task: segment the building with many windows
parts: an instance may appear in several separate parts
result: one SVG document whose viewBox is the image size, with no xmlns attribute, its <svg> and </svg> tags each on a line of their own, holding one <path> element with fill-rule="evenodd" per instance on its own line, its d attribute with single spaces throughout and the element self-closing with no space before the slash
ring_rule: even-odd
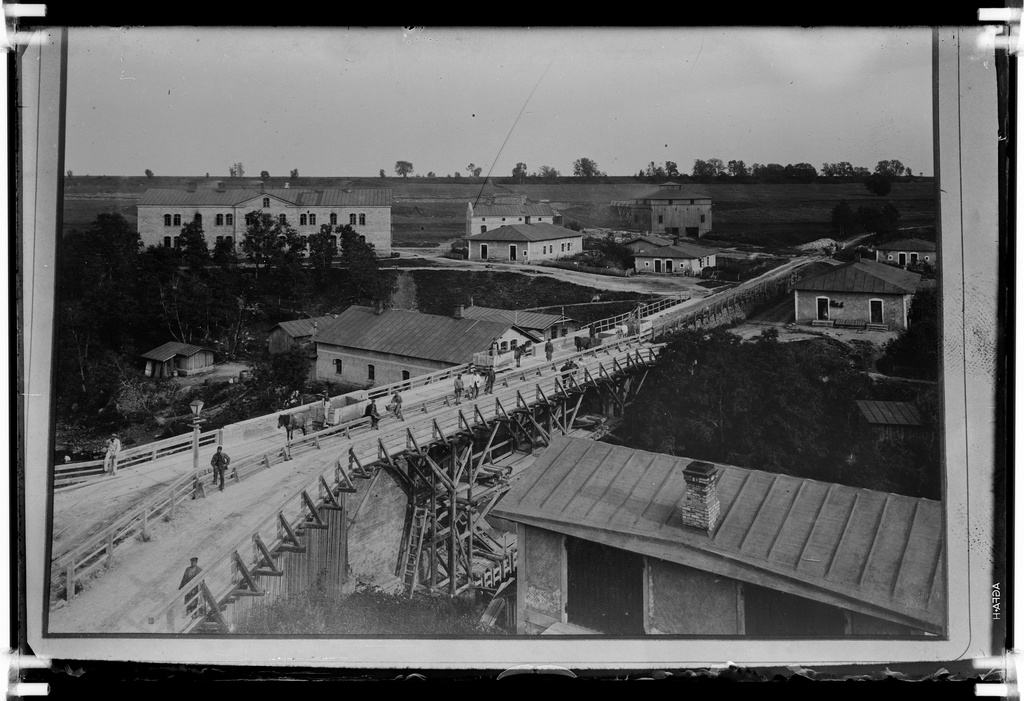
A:
<svg viewBox="0 0 1024 701">
<path fill-rule="evenodd" d="M 662 234 L 668 237 L 683 236 L 691 238 L 700 238 L 712 229 L 712 198 L 700 192 L 677 184 L 667 183 L 636 198 L 630 208 L 629 216 L 633 227 L 649 233 Z"/>
<path fill-rule="evenodd" d="M 318 233 L 322 224 L 341 225 L 348 224 L 382 255 L 390 255 L 392 235 L 391 204 L 391 190 L 386 188 L 323 188 L 319 189 L 283 188 L 226 188 L 219 182 L 215 188 L 151 189 L 142 194 L 138 204 L 138 230 L 144 246 L 175 247 L 182 227 L 195 219 L 199 219 L 210 247 L 224 240 L 237 247 L 245 237 L 247 213 L 259 210 L 293 226 L 302 236 Z"/>
<path fill-rule="evenodd" d="M 541 223 L 562 225 L 562 216 L 546 201 L 535 203 L 527 203 L 525 196 L 515 195 L 496 195 L 486 201 L 475 205 L 471 202 L 467 203 L 466 224 L 466 235 L 470 236 L 495 229 L 507 224 L 522 224 Z"/>
</svg>

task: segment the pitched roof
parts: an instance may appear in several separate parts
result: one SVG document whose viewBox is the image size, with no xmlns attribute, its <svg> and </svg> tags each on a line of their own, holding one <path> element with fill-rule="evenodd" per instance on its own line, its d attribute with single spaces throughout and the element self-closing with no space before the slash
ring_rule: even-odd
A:
<svg viewBox="0 0 1024 701">
<path fill-rule="evenodd" d="M 721 516 L 712 534 L 682 525 L 679 505 L 686 488 L 682 470 L 691 460 L 582 439 L 555 437 L 533 465 L 508 491 L 492 512 L 495 516 L 605 544 L 941 633 L 945 625 L 944 535 L 942 503 L 720 464 L 717 488 Z"/>
<path fill-rule="evenodd" d="M 227 207 L 240 205 L 250 200 L 268 195 L 297 206 L 391 206 L 391 190 L 387 188 L 363 188 L 349 189 L 331 188 L 323 189 L 267 188 L 263 191 L 243 188 L 227 188 L 222 192 L 212 189 L 198 189 L 193 192 L 177 189 L 150 189 L 143 193 L 138 202 L 139 206 L 222 206 Z"/>
<path fill-rule="evenodd" d="M 624 240 L 623 245 L 627 245 L 641 241 L 656 246 L 667 246 L 672 245 L 672 239 L 668 239 L 656 236 L 648 235 L 641 235 L 625 241 Z"/>
<path fill-rule="evenodd" d="M 710 195 L 698 188 L 689 187 L 684 185 L 673 184 L 655 188 L 638 195 L 635 199 L 639 201 L 647 199 L 657 200 L 666 199 L 678 200 L 689 199 L 711 200 Z"/>
<path fill-rule="evenodd" d="M 511 216 L 554 216 L 558 213 L 548 204 L 539 204 L 528 203 L 524 204 L 482 204 L 478 205 L 473 208 L 473 217 L 502 216 L 508 217 Z"/>
<path fill-rule="evenodd" d="M 902 239 L 890 242 L 878 244 L 874 248 L 881 250 L 906 251 L 936 251 L 936 243 L 932 241 L 927 241 L 914 238 L 909 239 Z"/>
<path fill-rule="evenodd" d="M 794 285 L 794 289 L 802 290 L 842 292 L 857 292 L 879 294 L 913 294 L 918 289 L 921 275 L 892 266 L 868 260 L 861 260 L 849 264 L 833 268 L 799 281 Z"/>
<path fill-rule="evenodd" d="M 472 240 L 487 241 L 542 241 L 569 238 L 582 238 L 582 234 L 561 226 L 545 223 L 517 224 L 505 224 L 495 229 L 473 235 L 467 238 Z"/>
<path fill-rule="evenodd" d="M 634 254 L 635 257 L 683 258 L 694 259 L 710 256 L 717 253 L 717 249 L 708 248 L 687 243 L 687 242 L 680 241 L 679 243 L 661 247 L 654 250 L 641 251 Z"/>
<path fill-rule="evenodd" d="M 456 365 L 471 362 L 474 354 L 486 350 L 492 341 L 514 327 L 513 323 L 466 318 L 459 319 L 404 310 L 386 309 L 378 316 L 372 307 L 352 306 L 323 328 L 314 340 L 318 344 L 327 344 L 449 363 Z"/>
<path fill-rule="evenodd" d="M 189 344 L 177 342 L 168 342 L 149 351 L 142 354 L 143 358 L 155 360 L 159 362 L 164 362 L 172 358 L 180 355 L 188 357 L 198 352 L 209 349 Z"/>
<path fill-rule="evenodd" d="M 320 331 L 328 324 L 333 321 L 335 317 L 331 315 L 321 316 L 322 317 L 300 319 L 282 322 L 273 325 L 267 329 L 269 333 L 275 328 L 279 327 L 291 337 L 300 337 L 312 335 L 315 321 Z"/>
<path fill-rule="evenodd" d="M 476 306 L 471 306 L 464 309 L 464 317 L 510 323 L 522 328 L 531 329 L 546 329 L 555 324 L 570 319 L 564 316 L 530 311 L 509 310 Z"/>
<path fill-rule="evenodd" d="M 871 424 L 882 425 L 922 426 L 925 422 L 916 406 L 912 403 L 891 401 L 861 400 L 856 400 L 857 405 L 866 420 Z"/>
</svg>

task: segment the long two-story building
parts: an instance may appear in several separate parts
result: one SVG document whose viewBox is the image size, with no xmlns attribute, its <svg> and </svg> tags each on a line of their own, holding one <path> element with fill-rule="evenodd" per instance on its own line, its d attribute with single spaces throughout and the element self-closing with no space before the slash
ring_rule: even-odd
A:
<svg viewBox="0 0 1024 701">
<path fill-rule="evenodd" d="M 392 241 L 391 190 L 387 188 L 322 188 L 318 189 L 282 188 L 228 188 L 221 181 L 213 188 L 151 189 L 142 194 L 138 204 L 138 230 L 144 246 L 176 247 L 181 228 L 198 217 L 210 246 L 225 240 L 234 247 L 242 243 L 246 229 L 246 214 L 258 210 L 288 223 L 302 235 L 318 233 L 322 224 L 349 225 L 381 255 L 389 255 Z"/>
</svg>

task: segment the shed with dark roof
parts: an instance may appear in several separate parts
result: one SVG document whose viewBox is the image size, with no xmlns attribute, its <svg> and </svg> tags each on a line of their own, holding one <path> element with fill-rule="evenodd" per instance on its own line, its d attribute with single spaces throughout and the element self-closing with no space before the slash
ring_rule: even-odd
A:
<svg viewBox="0 0 1024 701">
<path fill-rule="evenodd" d="M 465 317 L 432 315 L 405 310 L 352 306 L 323 328 L 314 339 L 317 350 L 317 379 L 360 385 L 386 384 L 447 368 L 472 362 L 475 354 L 487 351 L 495 343 L 499 351 L 509 351 L 517 346 L 539 341 L 540 337 L 507 321 L 493 321 Z"/>
<path fill-rule="evenodd" d="M 933 437 L 931 422 L 926 419 L 914 403 L 908 402 L 869 400 L 856 400 L 856 404 L 860 412 L 862 420 L 866 423 L 876 440 L 901 440 L 915 442 L 923 442 Z"/>
<path fill-rule="evenodd" d="M 921 276 L 916 273 L 868 260 L 861 260 L 827 270 L 799 281 L 793 286 L 796 322 L 832 325 L 837 324 L 868 326 L 873 325 L 899 330 L 906 329 L 911 300 L 920 285 Z"/>
<path fill-rule="evenodd" d="M 642 634 L 842 636 L 849 633 L 942 634 L 946 625 L 945 548 L 941 502 L 725 465 L 704 463 L 582 439 L 556 437 L 490 513 L 518 524 L 518 632 L 539 633 L 556 624 L 570 624 L 592 632 Z"/>
<path fill-rule="evenodd" d="M 470 306 L 465 308 L 463 312 L 466 317 L 471 318 L 510 323 L 522 329 L 530 331 L 544 340 L 565 336 L 578 330 L 580 325 L 578 321 L 561 314 L 550 314 L 532 311 L 509 310 L 476 306 Z"/>
<path fill-rule="evenodd" d="M 704 267 L 716 267 L 718 250 L 692 244 L 686 241 L 678 241 L 670 245 L 653 247 L 638 251 L 634 255 L 634 267 L 637 272 L 700 275 Z"/>
<path fill-rule="evenodd" d="M 214 365 L 214 351 L 207 348 L 179 342 L 168 342 L 142 354 L 141 357 L 146 361 L 145 376 L 157 378 L 191 374 Z"/>
<path fill-rule="evenodd" d="M 334 315 L 323 316 L 280 322 L 267 329 L 268 335 L 268 349 L 271 354 L 282 352 L 296 345 L 308 342 L 321 329 L 334 320 Z"/>
</svg>

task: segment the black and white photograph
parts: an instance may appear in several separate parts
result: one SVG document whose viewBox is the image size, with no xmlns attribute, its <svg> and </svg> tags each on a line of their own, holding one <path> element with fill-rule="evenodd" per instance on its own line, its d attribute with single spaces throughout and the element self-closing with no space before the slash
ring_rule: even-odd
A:
<svg viewBox="0 0 1024 701">
<path fill-rule="evenodd" d="M 541 662 L 571 668 L 931 662 L 1000 657 L 1005 620 L 1005 386 L 1002 258 L 1008 196 L 1005 174 L 1006 62 L 996 27 L 389 28 L 140 26 L 39 29 L 17 49 L 18 201 L 20 455 L 27 637 L 50 657 L 138 661 L 498 669 Z"/>
</svg>

